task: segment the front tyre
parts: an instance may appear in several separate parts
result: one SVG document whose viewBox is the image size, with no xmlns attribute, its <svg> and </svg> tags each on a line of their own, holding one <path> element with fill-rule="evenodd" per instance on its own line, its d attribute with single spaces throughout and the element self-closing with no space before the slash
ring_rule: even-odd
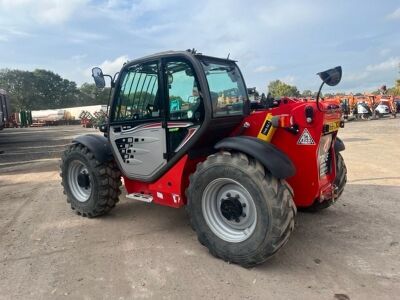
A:
<svg viewBox="0 0 400 300">
<path fill-rule="evenodd" d="M 209 249 L 210 253 L 227 261 L 239 264 L 245 267 L 250 267 L 262 263 L 279 250 L 287 241 L 294 227 L 294 220 L 296 209 L 290 188 L 284 180 L 279 180 L 264 171 L 264 167 L 257 161 L 241 153 L 222 152 L 208 157 L 206 161 L 198 165 L 196 172 L 190 176 L 190 184 L 187 191 L 188 203 L 187 207 L 191 223 L 197 234 L 200 242 Z"/>
<path fill-rule="evenodd" d="M 80 144 L 73 144 L 64 151 L 61 161 L 61 171 L 60 175 L 62 179 L 62 185 L 64 189 L 64 193 L 67 197 L 67 202 L 70 203 L 71 207 L 76 213 L 85 217 L 94 217 L 102 215 L 109 212 L 119 200 L 121 180 L 120 181 L 121 173 L 114 162 L 109 162 L 101 163 L 95 159 L 94 154 L 87 148 Z"/>
</svg>

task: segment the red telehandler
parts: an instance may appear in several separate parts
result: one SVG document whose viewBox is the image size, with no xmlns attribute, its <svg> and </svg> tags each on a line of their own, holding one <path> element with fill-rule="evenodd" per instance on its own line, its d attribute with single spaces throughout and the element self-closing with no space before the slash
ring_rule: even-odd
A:
<svg viewBox="0 0 400 300">
<path fill-rule="evenodd" d="M 122 68 L 116 80 L 102 72 L 101 68 L 93 68 L 92 72 L 96 85 L 102 89 L 105 85 L 105 75 L 110 77 L 113 91 L 107 123 L 99 128 L 105 135 L 90 134 L 75 138 L 62 156 L 61 169 L 62 184 L 70 207 L 83 217 L 96 217 L 109 212 L 119 200 L 121 181 L 123 179 L 128 198 L 178 208 L 186 206 L 190 221 L 200 241 L 214 256 L 247 267 L 262 263 L 280 249 L 287 241 L 293 229 L 297 208 L 314 211 L 323 209 L 334 203 L 342 193 L 346 182 L 346 168 L 340 152 L 345 146 L 336 134 L 342 124 L 340 106 L 322 101 L 307 101 L 285 98 L 279 100 L 267 99 L 261 108 L 252 109 L 243 77 L 235 61 L 207 56 L 189 50 L 163 52 L 128 62 Z M 342 73 L 341 67 L 318 73 L 324 83 L 332 86 L 339 83 Z"/>
</svg>

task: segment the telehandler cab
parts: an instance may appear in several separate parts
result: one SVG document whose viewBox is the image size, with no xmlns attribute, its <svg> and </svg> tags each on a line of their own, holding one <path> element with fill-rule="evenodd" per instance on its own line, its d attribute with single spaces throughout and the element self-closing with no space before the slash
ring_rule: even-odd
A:
<svg viewBox="0 0 400 300">
<path fill-rule="evenodd" d="M 293 229 L 296 207 L 314 211 L 329 207 L 340 196 L 346 183 L 346 168 L 340 152 L 345 147 L 336 134 L 342 124 L 340 106 L 322 101 L 306 101 L 288 98 L 267 101 L 255 111 L 251 109 L 244 80 L 235 61 L 207 56 L 189 50 L 163 52 L 128 62 L 122 68 L 115 81 L 111 78 L 113 90 L 107 123 L 100 129 L 105 135 L 90 134 L 77 137 L 62 155 L 61 170 L 62 183 L 68 202 L 76 213 L 85 217 L 96 217 L 109 212 L 118 203 L 122 177 L 128 198 L 179 208 L 186 205 L 191 224 L 201 242 L 214 256 L 247 267 L 262 263 L 280 249 L 287 241 Z M 320 90 L 325 83 L 332 86 L 339 83 L 342 72 L 340 66 L 318 74 L 323 81 Z M 93 68 L 93 76 L 97 86 L 103 88 L 105 84 L 104 73 L 98 68 Z"/>
</svg>

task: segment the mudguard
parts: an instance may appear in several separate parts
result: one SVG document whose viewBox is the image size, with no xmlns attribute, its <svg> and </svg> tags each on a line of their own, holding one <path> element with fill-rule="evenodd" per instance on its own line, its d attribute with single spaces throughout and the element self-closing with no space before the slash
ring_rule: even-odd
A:
<svg viewBox="0 0 400 300">
<path fill-rule="evenodd" d="M 337 151 L 337 153 L 342 151 L 345 150 L 345 146 L 343 142 L 340 138 L 337 137 L 334 144 L 334 149 L 336 153 Z"/>
<path fill-rule="evenodd" d="M 238 136 L 225 138 L 213 147 L 218 150 L 223 149 L 236 150 L 244 153 L 258 160 L 264 167 L 270 171 L 273 176 L 279 179 L 287 178 L 295 175 L 296 169 L 289 157 L 275 146 L 273 144 L 265 142 L 257 138 L 248 136 Z"/>
<path fill-rule="evenodd" d="M 78 143 L 83 145 L 89 149 L 94 155 L 97 160 L 101 163 L 103 163 L 109 161 L 113 159 L 113 156 L 110 144 L 108 140 L 108 139 L 103 136 L 95 134 L 89 134 L 85 135 L 82 135 L 77 137 L 73 139 L 72 143 Z"/>
</svg>

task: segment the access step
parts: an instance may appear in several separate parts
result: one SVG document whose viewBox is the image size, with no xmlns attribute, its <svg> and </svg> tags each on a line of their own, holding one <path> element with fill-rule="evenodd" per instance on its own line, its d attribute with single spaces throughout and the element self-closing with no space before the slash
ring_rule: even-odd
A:
<svg viewBox="0 0 400 300">
<path fill-rule="evenodd" d="M 133 194 L 128 194 L 125 196 L 129 199 L 141 201 L 149 203 L 153 201 L 153 199 L 152 195 L 147 194 L 135 193 L 131 193 Z"/>
</svg>

